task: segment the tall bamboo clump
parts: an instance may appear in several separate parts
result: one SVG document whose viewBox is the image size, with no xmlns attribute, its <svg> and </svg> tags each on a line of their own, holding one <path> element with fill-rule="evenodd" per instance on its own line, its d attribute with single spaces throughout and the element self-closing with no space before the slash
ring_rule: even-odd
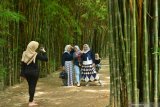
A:
<svg viewBox="0 0 160 107">
<path fill-rule="evenodd" d="M 158 54 L 158 45 L 159 41 L 158 36 L 160 28 L 159 29 L 160 24 L 158 21 L 159 17 L 160 9 L 158 0 L 138 0 L 140 1 L 132 0 L 108 0 L 108 28 L 109 42 L 110 74 L 111 78 L 110 79 L 110 84 L 111 84 L 110 88 L 111 93 L 110 94 L 110 107 L 133 107 L 146 104 L 144 105 L 147 107 L 153 106 L 158 107 L 158 100 L 160 97 L 160 86 L 158 83 L 159 79 L 158 79 L 160 72 L 159 67 L 160 62 Z"/>
</svg>

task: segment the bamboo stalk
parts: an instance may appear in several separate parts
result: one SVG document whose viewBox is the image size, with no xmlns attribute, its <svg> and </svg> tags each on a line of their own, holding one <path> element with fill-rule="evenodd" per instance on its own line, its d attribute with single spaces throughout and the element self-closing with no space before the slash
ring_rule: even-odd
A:
<svg viewBox="0 0 160 107">
<path fill-rule="evenodd" d="M 110 54 L 109 55 L 110 59 L 109 57 L 110 61 L 110 76 L 111 74 L 110 81 L 111 87 L 110 88 L 111 92 L 110 93 L 110 106 L 115 107 L 114 91 L 115 90 L 114 87 L 114 81 L 113 83 L 114 79 L 114 72 L 113 74 L 114 70 L 114 48 L 113 35 L 112 20 L 112 2 L 109 0 L 108 2 L 109 16 L 109 32 L 108 30 L 109 35 L 109 39 L 110 45 L 109 49 L 110 53 L 109 51 Z"/>
<path fill-rule="evenodd" d="M 129 44 L 129 32 L 128 34 L 129 30 L 127 33 L 127 22 L 126 7 L 126 0 L 123 0 L 123 8 L 124 22 L 124 27 L 123 25 L 124 29 L 124 38 L 126 49 L 126 55 L 125 53 L 126 57 L 125 68 L 124 67 L 125 73 L 125 77 L 127 85 L 127 94 L 128 98 L 127 96 L 128 100 L 128 104 L 131 104 L 132 103 L 131 88 L 132 88 L 130 84 L 131 84 L 131 83 L 130 79 L 131 81 L 130 77 L 131 79 L 130 75 L 130 71 L 129 67 L 130 69 L 129 62 L 130 53 Z M 129 20 L 129 17 L 128 18 Z"/>
<path fill-rule="evenodd" d="M 138 98 L 139 100 L 138 96 L 137 81 L 137 36 L 136 32 L 137 34 L 136 21 L 136 0 L 132 0 L 133 12 L 132 20 L 133 24 L 132 22 L 133 26 L 132 27 L 132 32 L 133 34 L 131 40 L 131 45 L 132 43 L 131 47 L 132 45 L 131 49 L 132 48 L 131 54 L 132 52 L 131 56 L 132 54 L 131 59 L 132 66 L 133 78 L 133 101 L 136 105 L 137 104 L 139 103 Z"/>
<path fill-rule="evenodd" d="M 144 1 L 143 2 L 143 36 L 144 40 L 143 38 L 144 46 L 144 67 L 143 65 L 144 69 L 143 67 L 144 72 L 143 79 L 144 77 L 143 82 L 143 93 L 144 91 L 143 96 L 143 101 L 148 104 L 150 103 L 149 90 L 149 61 L 148 56 L 149 58 L 148 51 L 148 43 L 149 45 L 148 41 L 148 37 L 147 22 L 147 0 L 146 0 Z"/>
<path fill-rule="evenodd" d="M 154 17 L 153 24 L 153 30 L 152 35 L 154 38 L 154 46 L 153 44 L 154 50 L 154 54 L 155 52 L 154 57 L 154 99 L 155 107 L 158 107 L 158 54 L 157 56 L 158 48 L 158 0 L 153 0 L 153 9 L 154 7 L 153 13 Z"/>
</svg>

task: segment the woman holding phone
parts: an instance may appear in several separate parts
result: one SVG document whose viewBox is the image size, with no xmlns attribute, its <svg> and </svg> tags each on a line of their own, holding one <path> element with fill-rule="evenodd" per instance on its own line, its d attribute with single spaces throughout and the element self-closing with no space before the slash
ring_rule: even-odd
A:
<svg viewBox="0 0 160 107">
<path fill-rule="evenodd" d="M 31 41 L 28 45 L 25 51 L 23 52 L 21 62 L 21 76 L 25 78 L 26 79 L 28 83 L 29 93 L 29 104 L 27 105 L 32 106 L 38 105 L 38 104 L 34 102 L 34 97 L 36 86 L 38 79 L 39 75 L 38 60 L 44 61 L 48 61 L 48 59 L 46 55 L 46 51 L 45 51 L 44 47 L 42 47 L 40 48 L 40 52 L 38 53 L 35 51 L 38 49 L 39 45 L 39 43 L 35 41 Z"/>
</svg>

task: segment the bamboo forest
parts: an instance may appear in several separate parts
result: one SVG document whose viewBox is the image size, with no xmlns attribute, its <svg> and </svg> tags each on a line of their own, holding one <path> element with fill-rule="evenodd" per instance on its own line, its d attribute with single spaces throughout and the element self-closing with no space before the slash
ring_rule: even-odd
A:
<svg viewBox="0 0 160 107">
<path fill-rule="evenodd" d="M 22 55 L 31 41 L 36 41 L 40 44 L 39 47 L 44 47 L 48 58 L 48 62 L 39 62 L 38 65 L 40 70 L 39 77 L 35 94 L 35 98 L 39 104 L 34 107 L 160 107 L 160 0 L 0 0 L 0 79 L 0 107 L 28 107 L 27 102 L 29 96 L 28 91 L 28 87 L 29 83 L 25 79 L 21 77 L 22 60 Z M 86 45 L 87 43 L 93 53 L 98 53 L 101 58 L 101 63 L 100 71 L 96 73 L 102 81 L 103 86 L 95 85 L 97 81 L 94 83 L 90 82 L 89 86 L 82 82 L 80 87 L 75 86 L 67 88 L 61 86 L 62 81 L 59 77 L 59 71 L 62 71 L 63 67 L 63 55 L 65 52 L 65 46 L 79 46 L 80 50 L 84 50 Z M 82 65 L 78 65 L 83 73 L 83 60 Z"/>
</svg>

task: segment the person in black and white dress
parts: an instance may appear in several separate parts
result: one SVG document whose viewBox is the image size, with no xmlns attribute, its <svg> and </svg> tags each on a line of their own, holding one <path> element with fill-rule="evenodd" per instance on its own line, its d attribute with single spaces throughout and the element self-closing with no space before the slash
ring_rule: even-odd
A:
<svg viewBox="0 0 160 107">
<path fill-rule="evenodd" d="M 73 55 L 70 53 L 72 49 L 71 46 L 72 45 L 66 45 L 65 48 L 65 50 L 62 57 L 62 62 L 63 70 L 65 70 L 66 71 L 68 75 L 67 82 L 67 86 L 73 86 Z"/>
<path fill-rule="evenodd" d="M 81 54 L 82 65 L 81 72 L 82 76 L 82 80 L 86 82 L 87 83 L 86 86 L 90 85 L 89 84 L 89 82 L 96 81 L 98 81 L 100 85 L 102 85 L 98 75 L 97 74 L 95 68 L 95 54 L 93 54 L 93 53 L 90 49 L 88 44 L 84 44 L 83 47 L 82 56 Z"/>
</svg>

